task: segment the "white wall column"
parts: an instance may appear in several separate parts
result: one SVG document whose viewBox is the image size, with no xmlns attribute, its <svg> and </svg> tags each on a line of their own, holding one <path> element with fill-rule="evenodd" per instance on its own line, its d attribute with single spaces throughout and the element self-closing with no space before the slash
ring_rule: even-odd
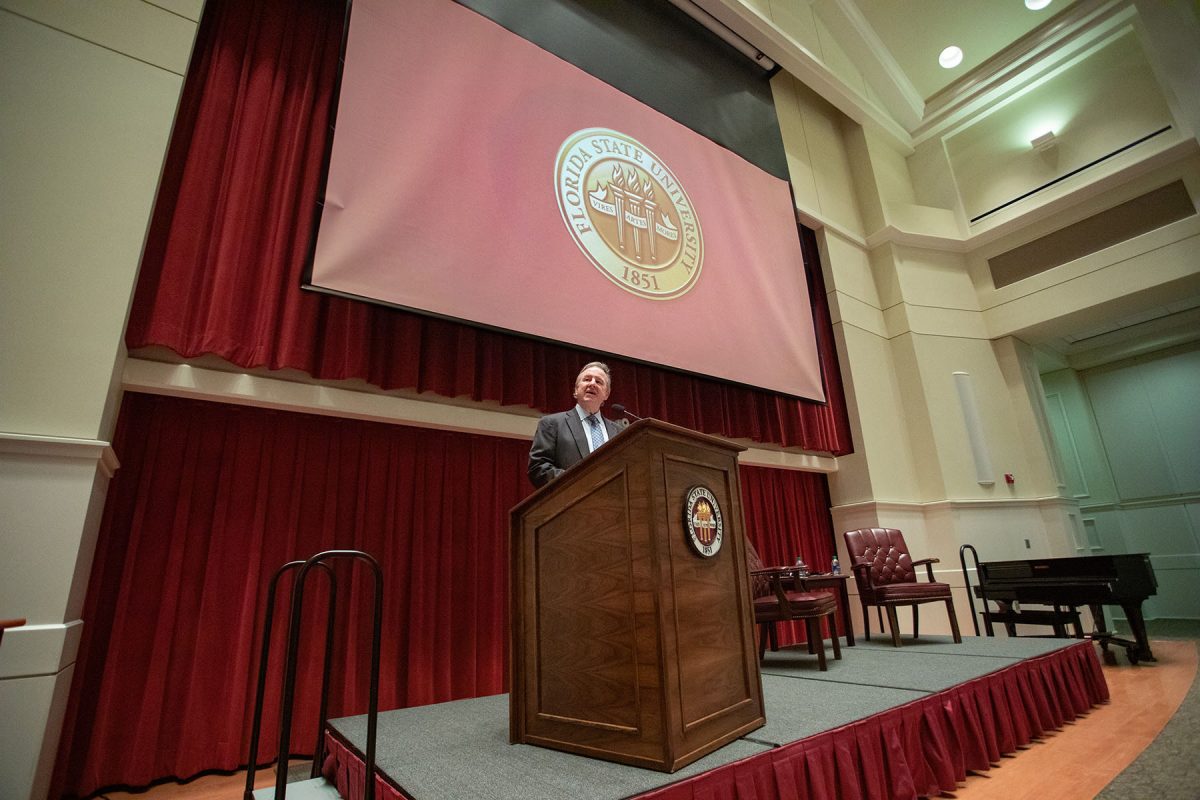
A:
<svg viewBox="0 0 1200 800">
<path fill-rule="evenodd" d="M 0 355 L 0 618 L 26 618 L 29 624 L 5 632 L 0 651 L 0 797 L 39 800 L 47 796 L 83 623 L 82 608 L 107 487 L 118 462 L 108 446 L 119 403 L 124 327 L 165 153 L 198 23 L 202 0 L 98 0 L 86 3 L 48 3 L 29 0 L 0 0 L 0 202 L 3 340 Z"/>
</svg>

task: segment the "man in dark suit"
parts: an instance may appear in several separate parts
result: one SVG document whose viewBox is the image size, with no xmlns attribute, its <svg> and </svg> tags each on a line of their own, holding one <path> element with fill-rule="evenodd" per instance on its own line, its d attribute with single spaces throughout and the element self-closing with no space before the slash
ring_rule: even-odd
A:
<svg viewBox="0 0 1200 800">
<path fill-rule="evenodd" d="M 576 380 L 574 388 L 575 407 L 567 411 L 545 416 L 539 420 L 530 452 L 527 474 L 535 486 L 541 487 L 584 458 L 619 432 L 618 424 L 600 416 L 599 411 L 611 392 L 611 373 L 607 365 L 600 362 L 591 362 L 582 369 Z"/>
</svg>

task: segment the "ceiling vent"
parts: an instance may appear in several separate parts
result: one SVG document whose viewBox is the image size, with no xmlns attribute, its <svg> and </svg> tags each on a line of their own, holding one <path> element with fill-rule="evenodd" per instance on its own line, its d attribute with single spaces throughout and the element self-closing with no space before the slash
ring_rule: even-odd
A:
<svg viewBox="0 0 1200 800">
<path fill-rule="evenodd" d="M 1195 214 L 1197 210 L 1182 181 L 1176 181 L 1023 245 L 988 259 L 994 287 L 1000 288 L 1120 243 L 1134 237 Z"/>
</svg>

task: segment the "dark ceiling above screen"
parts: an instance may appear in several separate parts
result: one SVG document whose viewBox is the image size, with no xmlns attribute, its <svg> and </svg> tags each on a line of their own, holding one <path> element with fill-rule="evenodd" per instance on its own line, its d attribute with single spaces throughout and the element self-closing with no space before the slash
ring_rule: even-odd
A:
<svg viewBox="0 0 1200 800">
<path fill-rule="evenodd" d="M 780 179 L 790 180 L 769 82 L 769 74 L 665 0 L 456 0 L 503 27 L 712 140 Z"/>
</svg>

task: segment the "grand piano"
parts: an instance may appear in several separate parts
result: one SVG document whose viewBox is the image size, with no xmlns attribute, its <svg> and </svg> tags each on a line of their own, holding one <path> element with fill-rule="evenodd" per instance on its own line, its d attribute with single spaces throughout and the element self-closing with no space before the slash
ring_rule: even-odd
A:
<svg viewBox="0 0 1200 800">
<path fill-rule="evenodd" d="M 993 636 L 993 622 L 1003 622 L 1012 636 L 1015 632 L 1015 624 L 1050 624 L 1062 636 L 1067 623 L 1073 625 L 1077 635 L 1083 635 L 1077 608 L 1090 607 L 1097 628 L 1090 636 L 1100 643 L 1107 655 L 1109 644 L 1123 646 L 1131 663 L 1155 660 L 1147 636 L 1141 607 L 1143 600 L 1157 592 L 1157 582 L 1147 553 L 981 562 L 975 557 L 979 585 L 974 587 L 974 594 L 983 601 L 983 618 L 988 636 Z M 1119 605 L 1124 611 L 1136 640 L 1119 638 L 1107 630 L 1102 605 Z M 970 544 L 960 549 L 965 579 L 967 574 L 964 550 L 976 551 Z M 1023 605 L 1051 606 L 1054 611 L 1022 609 Z M 999 610 L 991 611 L 988 602 L 994 602 Z"/>
</svg>

